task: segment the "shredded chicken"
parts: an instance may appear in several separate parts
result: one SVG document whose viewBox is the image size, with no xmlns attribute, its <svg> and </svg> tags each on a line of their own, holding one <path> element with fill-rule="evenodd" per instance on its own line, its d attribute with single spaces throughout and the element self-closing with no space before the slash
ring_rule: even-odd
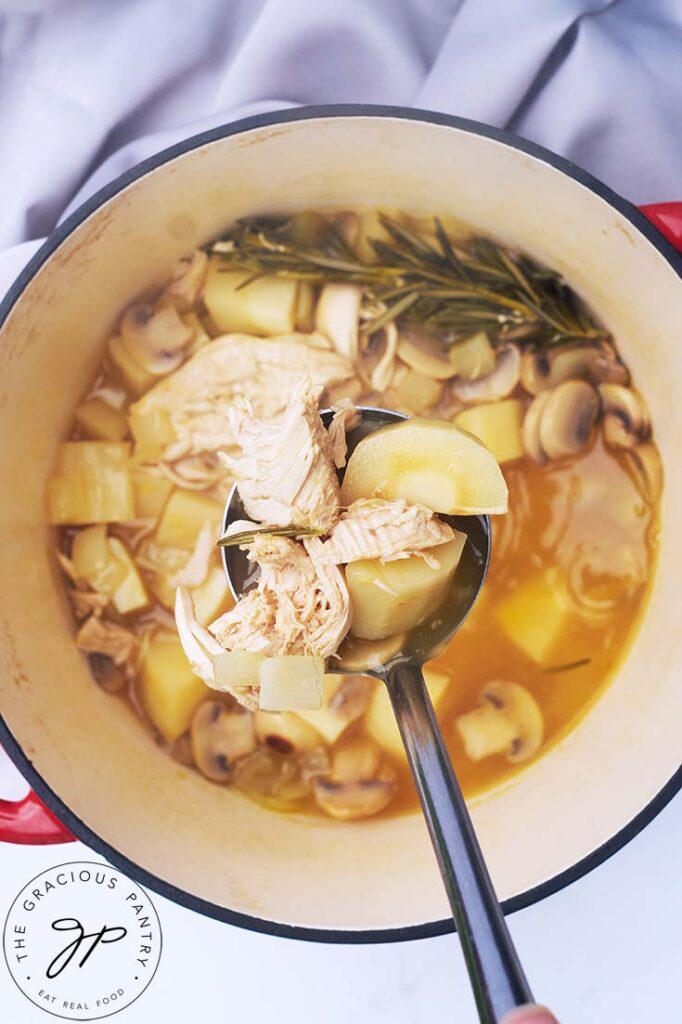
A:
<svg viewBox="0 0 682 1024">
<path fill-rule="evenodd" d="M 303 543 L 284 538 L 265 535 L 256 538 L 248 547 L 249 559 L 260 566 L 260 576 L 256 587 L 239 600 L 236 606 L 209 626 L 210 631 L 225 649 L 262 653 L 267 656 L 282 654 L 317 654 L 324 657 L 334 654 L 350 626 L 350 602 L 345 581 L 338 567 L 323 562 L 320 557 L 322 545 L 318 538 L 306 538 Z"/>
<path fill-rule="evenodd" d="M 72 604 L 76 618 L 80 619 L 84 619 L 91 614 L 96 616 L 100 616 L 109 603 L 109 596 L 98 591 L 73 588 L 69 588 L 68 594 Z"/>
<path fill-rule="evenodd" d="M 270 420 L 283 412 L 287 399 L 306 374 L 315 385 L 330 386 L 351 379 L 354 375 L 353 363 L 335 352 L 310 344 L 314 336 L 298 334 L 269 338 L 258 338 L 246 335 L 234 334 L 220 337 L 206 344 L 174 373 L 150 389 L 132 408 L 141 416 L 152 416 L 162 410 L 168 413 L 176 439 L 163 452 L 164 461 L 173 462 L 185 456 L 229 448 L 233 441 L 227 414 L 237 395 L 242 395 L 251 402 L 255 415 Z"/>
<path fill-rule="evenodd" d="M 339 469 L 346 465 L 347 449 L 346 435 L 360 423 L 361 415 L 349 398 L 339 400 L 333 407 L 334 415 L 327 432 L 334 465 Z"/>
<path fill-rule="evenodd" d="M 455 534 L 450 526 L 436 517 L 430 509 L 419 505 L 411 505 L 403 500 L 362 499 L 355 502 L 341 515 L 328 540 L 322 544 L 321 558 L 328 563 L 344 564 L 362 559 L 378 558 L 387 561 L 405 558 L 451 540 Z"/>
<path fill-rule="evenodd" d="M 132 661 L 138 650 L 139 641 L 133 632 L 122 626 L 105 620 L 92 614 L 80 628 L 76 638 L 76 642 L 79 649 L 88 653 L 99 653 L 111 658 L 115 665 L 121 666 Z"/>
<path fill-rule="evenodd" d="M 246 399 L 237 399 L 229 413 L 232 433 L 241 450 L 241 456 L 234 458 L 224 455 L 224 461 L 236 477 L 239 493 L 246 511 L 254 520 L 274 526 L 298 526 L 327 534 L 338 518 L 339 486 L 337 475 L 332 461 L 330 441 L 318 412 L 318 402 L 322 389 L 306 378 L 299 385 L 289 401 L 284 416 L 276 422 L 267 422 L 255 418 L 252 404 Z"/>
<path fill-rule="evenodd" d="M 59 564 L 66 576 L 70 578 L 74 582 L 78 581 L 75 568 L 73 561 L 62 552 L 57 549 L 56 556 Z"/>
<path fill-rule="evenodd" d="M 171 587 L 186 586 L 191 587 L 201 585 L 207 577 L 215 547 L 214 529 L 210 524 L 206 523 L 199 532 L 192 552 L 182 568 L 168 577 L 168 582 Z"/>
<path fill-rule="evenodd" d="M 161 462 L 157 464 L 158 471 L 176 485 L 185 489 L 203 491 L 219 483 L 226 488 L 230 481 L 230 473 L 214 452 L 207 452 L 199 455 L 182 458 L 171 464 Z"/>
<path fill-rule="evenodd" d="M 143 542 L 148 537 L 155 531 L 157 523 L 153 517 L 129 520 L 125 522 L 112 524 L 110 528 L 111 535 L 115 536 L 124 541 L 127 546 L 136 552 L 138 548 Z"/>
</svg>

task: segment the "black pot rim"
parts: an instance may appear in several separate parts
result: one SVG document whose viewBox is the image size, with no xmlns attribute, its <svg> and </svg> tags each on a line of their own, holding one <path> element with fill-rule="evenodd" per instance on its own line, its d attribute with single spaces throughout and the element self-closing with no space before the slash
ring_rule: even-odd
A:
<svg viewBox="0 0 682 1024">
<path fill-rule="evenodd" d="M 416 108 L 367 104 L 306 106 L 305 107 L 256 115 L 194 135 L 139 163 L 99 190 L 56 228 L 18 276 L 0 304 L 0 329 L 30 281 L 66 238 L 98 208 L 135 181 L 168 162 L 200 146 L 250 130 L 294 121 L 340 117 L 379 117 L 415 121 L 458 129 L 499 142 L 552 166 L 605 200 L 632 224 L 652 244 L 682 278 L 682 257 L 636 207 L 572 162 L 532 142 L 505 131 L 472 120 Z M 39 797 L 76 837 L 122 871 L 160 895 L 192 911 L 257 932 L 294 939 L 330 943 L 371 943 L 396 942 L 443 935 L 454 931 L 453 921 L 448 919 L 408 926 L 365 930 L 324 929 L 290 925 L 236 912 L 188 893 L 130 861 L 80 820 L 42 778 L 11 732 L 5 720 L 0 715 L 0 742 Z M 682 788 L 682 766 L 651 800 L 630 822 L 591 853 L 552 878 L 502 903 L 505 914 L 518 911 L 554 894 L 602 864 L 643 830 Z"/>
</svg>

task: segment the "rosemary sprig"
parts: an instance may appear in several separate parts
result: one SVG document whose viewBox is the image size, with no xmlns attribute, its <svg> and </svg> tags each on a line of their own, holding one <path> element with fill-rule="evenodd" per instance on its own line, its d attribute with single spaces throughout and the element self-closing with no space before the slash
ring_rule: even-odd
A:
<svg viewBox="0 0 682 1024">
<path fill-rule="evenodd" d="M 375 317 L 365 322 L 364 330 L 370 335 L 398 317 L 439 333 L 448 344 L 455 344 L 475 332 L 485 329 L 494 343 L 504 343 L 506 337 L 521 334 L 536 345 L 551 346 L 573 339 L 588 340 L 606 337 L 606 333 L 559 274 L 482 236 L 454 242 L 436 217 L 433 232 L 419 231 L 386 215 L 379 218 L 385 236 L 371 239 L 377 262 L 367 263 L 358 258 L 339 232 L 333 220 L 318 219 L 322 226 L 313 237 L 302 240 L 294 218 L 249 218 L 238 221 L 225 238 L 210 248 L 224 263 L 226 270 L 239 269 L 252 273 L 240 288 L 265 274 L 323 284 L 333 282 L 361 283 L 381 308 Z"/>
<path fill-rule="evenodd" d="M 225 547 L 251 544 L 259 536 L 294 538 L 320 536 L 320 532 L 309 528 L 292 526 L 282 527 L 274 527 L 265 526 L 261 528 L 223 536 L 217 541 L 217 546 Z"/>
</svg>

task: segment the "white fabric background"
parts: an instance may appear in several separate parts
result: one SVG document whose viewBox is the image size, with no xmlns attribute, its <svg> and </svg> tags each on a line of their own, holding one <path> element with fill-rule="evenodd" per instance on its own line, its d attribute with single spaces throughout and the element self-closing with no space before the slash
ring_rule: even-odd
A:
<svg viewBox="0 0 682 1024">
<path fill-rule="evenodd" d="M 0 0 L 0 295 L 46 234 L 94 190 L 143 158 L 197 131 L 257 112 L 308 103 L 371 102 L 422 106 L 505 126 L 566 155 L 636 202 L 682 199 L 682 0 Z M 225 1021 L 247 1014 L 256 1021 L 344 1023 L 351 1020 L 408 1024 L 475 1019 L 457 944 L 451 937 L 396 947 L 343 948 L 300 945 L 244 933 L 198 917 L 158 899 L 167 944 L 159 975 L 145 997 L 124 1013 L 126 1021 L 205 1019 Z M 646 1024 L 678 1018 L 672 980 L 679 968 L 682 901 L 677 853 L 682 837 L 682 809 L 679 800 L 618 856 L 572 888 L 514 917 L 511 924 L 536 992 L 573 1024 Z M 70 847 L 26 850 L 0 845 L 0 918 L 19 887 L 43 867 L 88 853 L 76 843 Z M 49 1019 L 23 999 L 0 970 L 0 1002 L 11 1024 Z M 18 796 L 24 786 L 8 762 L 0 762 L 0 793 Z"/>
</svg>

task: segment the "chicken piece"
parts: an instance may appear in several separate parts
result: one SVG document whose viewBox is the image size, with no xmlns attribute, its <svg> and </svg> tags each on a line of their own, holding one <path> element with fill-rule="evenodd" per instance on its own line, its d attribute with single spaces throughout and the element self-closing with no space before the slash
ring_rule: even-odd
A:
<svg viewBox="0 0 682 1024">
<path fill-rule="evenodd" d="M 429 509 L 420 505 L 412 505 L 403 500 L 359 499 L 342 513 L 328 540 L 321 545 L 321 559 L 326 563 L 346 564 L 357 560 L 378 558 L 387 561 L 404 558 L 423 553 L 425 549 L 445 543 L 454 537 L 454 531 L 448 524 L 442 521 Z"/>
<path fill-rule="evenodd" d="M 236 477 L 238 490 L 246 511 L 253 520 L 273 526 L 295 526 L 328 534 L 338 519 L 339 483 L 332 459 L 330 441 L 319 414 L 318 403 L 322 390 L 307 378 L 298 385 L 287 406 L 284 416 L 275 422 L 266 422 L 255 418 L 252 404 L 246 399 L 237 399 L 229 414 L 232 434 L 242 453 L 236 458 L 222 455 L 226 464 Z"/>
<path fill-rule="evenodd" d="M 77 647 L 84 652 L 102 654 L 108 657 L 118 666 L 126 664 L 137 654 L 139 645 L 138 639 L 133 632 L 126 628 L 98 617 L 93 614 L 81 626 L 76 638 Z"/>
<path fill-rule="evenodd" d="M 209 630 L 226 650 L 239 650 L 270 656 L 284 654 L 316 654 L 324 657 L 334 654 L 350 626 L 350 602 L 344 578 L 336 565 L 321 562 L 320 556 L 322 545 L 318 538 L 306 538 L 303 543 L 280 537 L 261 535 L 248 545 L 249 559 L 260 566 L 260 576 L 256 587 L 240 599 L 235 607 L 209 626 Z"/>
<path fill-rule="evenodd" d="M 347 449 L 346 435 L 359 424 L 362 415 L 348 398 L 339 400 L 332 408 L 334 415 L 327 432 L 329 440 L 331 454 L 335 466 L 340 469 L 346 465 Z"/>
<path fill-rule="evenodd" d="M 231 481 L 229 472 L 214 452 L 206 452 L 201 455 L 184 457 L 171 464 L 163 462 L 158 463 L 158 467 L 162 474 L 176 486 L 191 490 L 206 490 L 219 484 L 223 488 L 227 487 Z"/>
<path fill-rule="evenodd" d="M 131 409 L 141 417 L 168 413 L 175 438 L 163 451 L 163 461 L 173 462 L 185 456 L 228 448 L 233 442 L 227 414 L 237 395 L 242 395 L 250 401 L 256 415 L 264 419 L 273 419 L 284 411 L 287 399 L 303 376 L 308 375 L 314 385 L 325 386 L 339 384 L 352 378 L 354 374 L 352 362 L 335 352 L 319 347 L 315 335 L 294 334 L 270 338 L 258 338 L 246 335 L 234 334 L 220 337 L 206 344 L 174 373 L 149 390 Z"/>
<path fill-rule="evenodd" d="M 182 568 L 168 577 L 168 585 L 174 589 L 180 586 L 192 587 L 201 585 L 207 577 L 215 545 L 214 528 L 207 522 L 202 528 L 197 536 L 195 547 Z"/>
</svg>

